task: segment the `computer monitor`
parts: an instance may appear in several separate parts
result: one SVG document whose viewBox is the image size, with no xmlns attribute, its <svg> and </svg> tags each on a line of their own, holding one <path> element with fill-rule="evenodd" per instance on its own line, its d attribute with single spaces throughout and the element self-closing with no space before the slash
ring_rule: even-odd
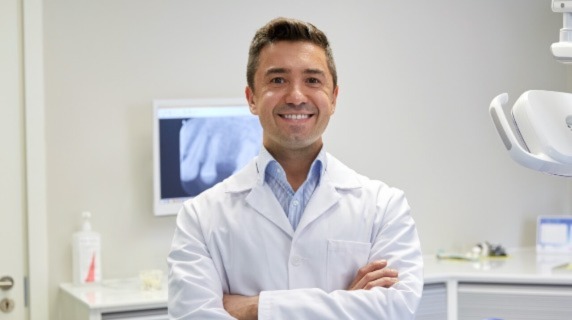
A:
<svg viewBox="0 0 572 320">
<path fill-rule="evenodd" d="M 251 114 L 245 99 L 187 99 L 183 100 L 153 100 L 154 109 L 153 118 L 153 149 L 154 215 L 168 215 L 177 213 L 185 200 L 192 198 L 223 180 L 246 165 L 250 160 L 258 154 L 262 143 L 262 130 L 258 118 Z"/>
</svg>

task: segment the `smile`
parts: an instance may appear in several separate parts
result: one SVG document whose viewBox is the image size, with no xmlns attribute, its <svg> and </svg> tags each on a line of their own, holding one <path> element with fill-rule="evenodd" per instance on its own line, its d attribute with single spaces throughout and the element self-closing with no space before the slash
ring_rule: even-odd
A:
<svg viewBox="0 0 572 320">
<path fill-rule="evenodd" d="M 287 114 L 285 115 L 281 115 L 281 117 L 288 119 L 299 120 L 303 119 L 307 119 L 311 117 L 311 115 L 309 114 Z"/>
</svg>

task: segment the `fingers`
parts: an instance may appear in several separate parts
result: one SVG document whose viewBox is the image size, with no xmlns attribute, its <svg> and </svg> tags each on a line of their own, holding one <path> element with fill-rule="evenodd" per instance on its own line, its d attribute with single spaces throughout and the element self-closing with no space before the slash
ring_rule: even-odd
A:
<svg viewBox="0 0 572 320">
<path fill-rule="evenodd" d="M 378 260 L 371 262 L 359 269 L 353 281 L 350 285 L 350 290 L 360 289 L 355 287 L 357 286 L 357 285 L 363 278 L 365 276 L 369 273 L 383 268 L 387 266 L 387 261 L 385 260 Z"/>
<path fill-rule="evenodd" d="M 392 286 L 396 283 L 398 282 L 398 280 L 396 276 L 394 277 L 381 277 L 374 280 L 364 282 L 363 289 L 368 290 L 369 290 L 375 287 L 381 287 L 388 288 Z"/>
<path fill-rule="evenodd" d="M 374 287 L 383 287 L 388 288 L 395 284 L 398 281 L 397 276 L 398 276 L 397 271 L 391 269 L 387 269 L 382 269 L 373 271 L 367 274 L 358 281 L 356 285 L 356 289 L 364 289 L 368 290 Z"/>
<path fill-rule="evenodd" d="M 398 273 L 396 270 L 387 268 L 387 261 L 383 260 L 377 260 L 379 261 L 374 261 L 359 269 L 354 280 L 348 290 L 355 290 L 364 289 L 368 290 L 375 287 L 383 287 L 388 288 L 394 285 L 398 280 Z"/>
</svg>

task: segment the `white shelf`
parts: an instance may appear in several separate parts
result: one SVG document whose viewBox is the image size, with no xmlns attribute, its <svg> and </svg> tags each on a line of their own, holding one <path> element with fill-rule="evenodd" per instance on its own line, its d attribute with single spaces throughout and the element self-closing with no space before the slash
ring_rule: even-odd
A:
<svg viewBox="0 0 572 320">
<path fill-rule="evenodd" d="M 61 293 L 61 313 L 60 318 L 64 320 L 88 320 L 127 319 L 133 320 L 140 319 L 150 320 L 167 319 L 167 296 L 166 283 L 163 283 L 161 290 L 155 291 L 145 291 L 141 290 L 139 280 L 135 278 L 129 279 L 108 280 L 104 281 L 100 284 L 77 286 L 67 283 L 60 285 Z"/>
</svg>

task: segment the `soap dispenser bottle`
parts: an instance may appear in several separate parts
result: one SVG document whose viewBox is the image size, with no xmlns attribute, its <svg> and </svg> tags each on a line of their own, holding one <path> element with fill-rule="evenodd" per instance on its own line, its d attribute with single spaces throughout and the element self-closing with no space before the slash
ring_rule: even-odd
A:
<svg viewBox="0 0 572 320">
<path fill-rule="evenodd" d="M 82 212 L 82 221 L 83 219 L 81 230 L 73 234 L 72 246 L 73 264 L 73 280 L 74 284 L 78 285 L 101 282 L 101 239 L 100 234 L 92 230 L 90 220 L 91 216 L 90 212 L 84 211 L 86 212 Z"/>
</svg>

